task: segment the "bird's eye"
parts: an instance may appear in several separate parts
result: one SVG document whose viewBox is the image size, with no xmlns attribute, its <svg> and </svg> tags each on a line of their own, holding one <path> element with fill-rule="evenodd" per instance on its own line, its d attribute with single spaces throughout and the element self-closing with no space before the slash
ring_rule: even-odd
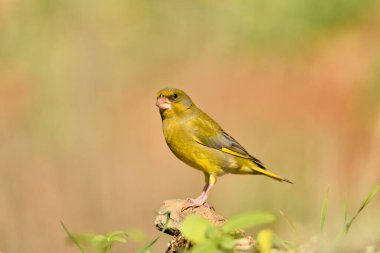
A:
<svg viewBox="0 0 380 253">
<path fill-rule="evenodd" d="M 178 94 L 176 93 L 174 93 L 173 96 L 174 99 L 177 99 L 178 98 Z"/>
</svg>

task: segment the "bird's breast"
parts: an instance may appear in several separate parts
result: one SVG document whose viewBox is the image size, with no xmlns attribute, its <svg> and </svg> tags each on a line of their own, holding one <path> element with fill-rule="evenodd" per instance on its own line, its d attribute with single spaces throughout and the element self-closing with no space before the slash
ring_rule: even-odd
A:
<svg viewBox="0 0 380 253">
<path fill-rule="evenodd" d="M 235 166 L 235 161 L 230 159 L 228 155 L 220 151 L 203 145 L 196 142 L 193 137 L 193 129 L 189 128 L 185 125 L 180 125 L 180 124 L 168 121 L 169 122 L 163 122 L 163 131 L 167 144 L 175 156 L 190 166 L 210 174 L 221 175 L 225 174 L 232 165 Z"/>
<path fill-rule="evenodd" d="M 191 153 L 194 149 L 194 142 L 191 138 L 191 136 L 187 130 L 185 126 L 181 126 L 181 124 L 175 123 L 170 121 L 166 122 L 164 120 L 163 124 L 163 128 L 164 136 L 168 146 L 171 150 L 178 158 L 191 166 L 193 166 L 192 160 L 194 160 Z"/>
</svg>

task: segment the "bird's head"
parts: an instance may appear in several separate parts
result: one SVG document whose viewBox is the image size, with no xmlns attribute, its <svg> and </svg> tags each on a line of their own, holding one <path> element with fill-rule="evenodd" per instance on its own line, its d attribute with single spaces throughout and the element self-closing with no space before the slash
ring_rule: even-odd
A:
<svg viewBox="0 0 380 253">
<path fill-rule="evenodd" d="M 161 116 L 166 118 L 167 117 L 173 116 L 175 115 L 179 115 L 186 112 L 193 106 L 193 102 L 187 94 L 181 90 L 173 88 L 166 88 L 161 90 L 157 93 L 157 97 L 156 106 L 159 108 Z"/>
</svg>

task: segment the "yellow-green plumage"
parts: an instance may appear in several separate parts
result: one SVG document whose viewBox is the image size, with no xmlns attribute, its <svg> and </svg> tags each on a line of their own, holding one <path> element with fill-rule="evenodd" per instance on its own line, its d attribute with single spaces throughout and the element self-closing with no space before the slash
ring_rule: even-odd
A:
<svg viewBox="0 0 380 253">
<path fill-rule="evenodd" d="M 227 173 L 236 174 L 262 174 L 280 181 L 285 181 L 290 183 L 290 181 L 273 173 L 266 171 L 264 165 L 257 159 L 252 156 L 234 139 L 229 135 L 212 119 L 207 114 L 200 110 L 182 90 L 168 88 L 158 92 L 157 101 L 157 105 L 160 109 L 163 131 L 166 142 L 173 153 L 181 160 L 190 166 L 204 172 L 206 179 L 206 186 L 215 184 L 217 175 L 218 177 Z M 204 191 L 206 195 L 204 201 L 207 197 L 207 192 Z"/>
</svg>

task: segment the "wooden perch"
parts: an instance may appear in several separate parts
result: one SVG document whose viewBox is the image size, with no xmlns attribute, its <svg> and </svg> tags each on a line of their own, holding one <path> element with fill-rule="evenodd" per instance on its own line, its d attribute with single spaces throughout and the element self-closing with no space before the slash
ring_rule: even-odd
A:
<svg viewBox="0 0 380 253">
<path fill-rule="evenodd" d="M 167 220 L 167 213 L 170 212 L 170 219 L 165 232 L 173 237 L 168 246 L 166 253 L 174 253 L 181 252 L 192 247 L 192 244 L 184 238 L 181 232 L 180 226 L 185 217 L 191 214 L 196 214 L 201 216 L 213 223 L 216 227 L 221 228 L 224 224 L 226 220 L 224 217 L 216 213 L 212 207 L 201 206 L 197 208 L 181 211 L 182 207 L 188 202 L 185 200 L 177 199 L 165 200 L 159 210 L 155 221 L 155 225 L 158 230 L 162 231 Z M 255 251 L 255 242 L 251 236 L 245 236 L 245 231 L 241 230 L 234 233 L 235 241 L 234 252 L 243 253 L 251 253 Z"/>
</svg>

